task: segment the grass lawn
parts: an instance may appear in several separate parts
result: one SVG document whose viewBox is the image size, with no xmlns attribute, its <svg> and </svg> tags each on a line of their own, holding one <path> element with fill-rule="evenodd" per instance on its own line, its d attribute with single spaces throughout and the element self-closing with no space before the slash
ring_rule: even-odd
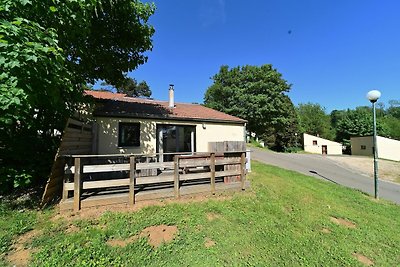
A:
<svg viewBox="0 0 400 267">
<path fill-rule="evenodd" d="M 400 206 L 383 201 L 377 202 L 362 193 L 279 168 L 253 162 L 253 171 L 249 176 L 253 188 L 244 193 L 236 193 L 231 199 L 219 200 L 212 197 L 209 201 L 186 203 L 178 203 L 144 208 L 136 212 L 107 212 L 96 218 L 54 218 L 54 211 L 39 212 L 30 210 L 21 211 L 9 208 L 4 202 L 0 207 L 0 246 L 2 257 L 0 264 L 6 264 L 5 252 L 11 249 L 11 244 L 20 240 L 23 233 L 35 228 L 31 239 L 27 239 L 22 247 L 30 248 L 33 253 L 29 263 L 33 266 L 245 266 L 366 266 L 373 263 L 377 266 L 400 266 Z M 163 225 L 162 230 L 154 235 L 169 235 L 172 240 L 155 248 L 148 243 L 149 226 Z M 158 237 L 150 235 L 150 239 Z"/>
</svg>

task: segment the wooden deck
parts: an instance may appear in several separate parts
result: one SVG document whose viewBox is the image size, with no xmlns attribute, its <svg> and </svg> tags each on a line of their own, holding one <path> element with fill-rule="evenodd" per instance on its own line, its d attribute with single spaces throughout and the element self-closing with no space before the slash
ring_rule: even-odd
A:
<svg viewBox="0 0 400 267">
<path fill-rule="evenodd" d="M 148 155 L 120 155 L 116 158 L 106 157 L 99 159 L 99 155 L 83 155 L 71 156 L 65 159 L 66 165 L 64 169 L 63 193 L 60 205 L 61 211 L 73 209 L 75 212 L 87 207 L 127 203 L 133 207 L 137 201 L 160 199 L 173 197 L 178 199 L 183 195 L 206 193 L 215 194 L 217 190 L 229 190 L 234 189 L 243 190 L 250 185 L 246 181 L 246 151 L 241 151 L 219 153 L 211 152 L 188 155 L 174 155 L 174 162 L 160 162 L 155 160 Z"/>
<path fill-rule="evenodd" d="M 124 189 L 117 189 L 105 190 L 98 192 L 87 193 L 82 195 L 81 205 L 81 209 L 86 209 L 99 206 L 103 206 L 121 204 L 128 204 L 129 200 L 129 188 Z M 142 190 L 139 188 L 135 189 L 135 202 L 173 198 L 175 197 L 174 187 L 173 183 L 168 185 L 161 185 L 148 188 Z M 201 182 L 183 184 L 180 189 L 180 196 L 186 196 L 202 194 L 212 194 L 209 182 L 205 181 Z M 241 182 L 224 183 L 222 180 L 215 183 L 215 190 L 219 192 L 234 191 L 242 191 L 242 186 Z M 61 212 L 64 212 L 73 210 L 73 199 L 69 198 L 60 202 L 59 206 Z M 250 188 L 250 181 L 245 181 L 245 189 Z"/>
</svg>

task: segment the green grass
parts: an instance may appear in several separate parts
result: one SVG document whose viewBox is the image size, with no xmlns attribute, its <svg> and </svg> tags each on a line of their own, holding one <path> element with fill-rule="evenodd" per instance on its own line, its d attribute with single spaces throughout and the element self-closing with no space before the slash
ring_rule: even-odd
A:
<svg viewBox="0 0 400 267">
<path fill-rule="evenodd" d="M 285 266 L 364 266 L 352 257 L 352 253 L 359 253 L 373 260 L 376 266 L 400 266 L 400 207 L 385 201 L 376 202 L 362 193 L 286 170 L 253 162 L 253 171 L 250 175 L 252 190 L 234 195 L 232 199 L 222 201 L 212 199 L 207 202 L 170 204 L 162 207 L 148 207 L 136 212 L 126 213 L 108 212 L 98 218 L 73 220 L 72 222 L 61 219 L 55 221 L 48 220 L 48 214 L 31 212 L 22 214 L 17 211 L 6 211 L 1 218 L 10 221 L 0 225 L 0 233 L 7 231 L 6 237 L 0 239 L 3 250 L 10 244 L 10 240 L 28 229 L 33 228 L 41 230 L 42 234 L 34 239 L 30 246 L 36 247 L 37 251 L 33 256 L 32 266 Z M 159 224 L 176 225 L 180 231 L 171 243 L 161 245 L 158 249 L 153 249 L 143 237 L 125 247 L 111 247 L 105 242 L 112 238 L 123 239 L 138 234 L 146 227 Z M 331 222 L 330 216 L 347 219 L 357 225 L 353 230 Z M 72 223 L 80 230 L 76 232 L 66 233 L 67 226 Z M 216 244 L 208 249 L 204 245 L 206 238 L 212 239 Z M 216 218 L 210 222 L 207 218 L 208 213 L 214 213 Z M 25 227 L 23 231 L 17 230 L 18 220 Z M 328 234 L 320 232 L 324 227 L 331 230 Z"/>
<path fill-rule="evenodd" d="M 259 142 L 254 139 L 250 139 L 250 143 L 249 141 L 246 145 L 248 146 L 246 147 L 253 148 L 251 147 L 264 149 L 266 150 L 269 150 L 267 146 L 262 146 Z"/>
</svg>

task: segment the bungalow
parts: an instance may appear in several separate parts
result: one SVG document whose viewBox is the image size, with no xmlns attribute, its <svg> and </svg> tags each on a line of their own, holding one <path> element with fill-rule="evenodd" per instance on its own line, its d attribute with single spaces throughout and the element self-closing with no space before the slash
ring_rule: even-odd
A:
<svg viewBox="0 0 400 267">
<path fill-rule="evenodd" d="M 304 133 L 303 136 L 303 141 L 304 151 L 311 153 L 317 154 L 330 155 L 341 155 L 342 153 L 342 144 L 340 143 L 335 142 L 316 136 L 311 135 Z"/>
<path fill-rule="evenodd" d="M 396 161 L 400 161 L 400 141 L 388 138 L 377 136 L 378 157 L 384 159 L 392 160 Z M 350 137 L 352 155 L 356 155 L 373 156 L 373 136 L 365 136 L 361 137 Z"/>
<path fill-rule="evenodd" d="M 99 91 L 86 91 L 85 93 L 94 100 L 93 111 L 89 104 L 85 110 L 80 110 L 80 117 L 88 117 L 81 121 L 69 118 L 42 199 L 42 205 L 62 195 L 62 208 L 69 209 L 79 210 L 81 205 L 86 206 L 128 202 L 133 205 L 136 200 L 141 200 L 174 196 L 179 197 L 181 193 L 180 186 L 186 187 L 181 194 L 187 194 L 229 189 L 245 189 L 248 185 L 245 180 L 246 171 L 245 134 L 246 121 L 242 119 L 197 104 L 175 103 L 173 86 L 169 86 L 169 101 L 160 101 L 129 97 L 123 94 Z M 107 190 L 114 190 L 114 195 L 108 195 Z M 90 121 L 93 123 L 86 123 L 82 121 Z M 203 183 L 209 181 L 209 186 Z M 176 154 L 190 154 L 184 156 Z"/>
<path fill-rule="evenodd" d="M 96 103 L 93 113 L 96 128 L 94 133 L 96 137 L 94 154 L 152 154 L 157 153 L 164 154 L 164 160 L 169 161 L 173 157 L 168 153 L 185 152 L 209 152 L 209 142 L 238 141 L 245 141 L 246 134 L 245 130 L 246 120 L 217 111 L 198 104 L 180 103 L 174 103 L 174 89 L 172 84 L 169 89 L 169 101 L 159 101 L 147 99 L 129 97 L 124 94 L 100 91 L 86 91 L 87 95 L 93 97 Z"/>
</svg>

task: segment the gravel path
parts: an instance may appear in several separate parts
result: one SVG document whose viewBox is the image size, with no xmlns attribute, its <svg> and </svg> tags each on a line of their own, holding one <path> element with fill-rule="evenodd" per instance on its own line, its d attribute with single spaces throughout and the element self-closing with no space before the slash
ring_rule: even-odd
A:
<svg viewBox="0 0 400 267">
<path fill-rule="evenodd" d="M 373 178 L 374 173 L 373 172 L 373 158 L 369 157 L 357 156 L 328 156 L 327 158 L 336 162 L 340 165 L 344 167 L 361 173 L 369 177 Z M 385 160 L 378 160 L 378 175 L 379 179 L 381 179 L 393 182 L 400 183 L 400 162 L 397 162 Z"/>
</svg>

